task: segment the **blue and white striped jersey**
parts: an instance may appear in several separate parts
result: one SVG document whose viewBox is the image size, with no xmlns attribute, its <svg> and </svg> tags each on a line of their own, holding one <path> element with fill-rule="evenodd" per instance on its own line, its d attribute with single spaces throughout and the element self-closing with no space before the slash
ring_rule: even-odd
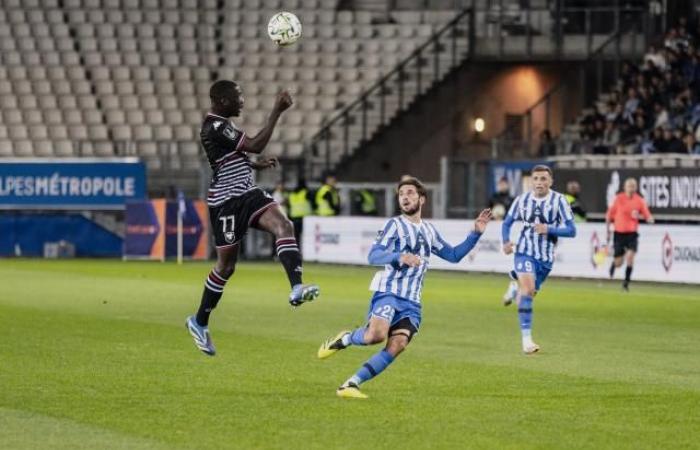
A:
<svg viewBox="0 0 700 450">
<path fill-rule="evenodd" d="M 452 259 L 453 249 L 439 234 L 433 225 L 423 221 L 416 225 L 401 215 L 388 220 L 380 232 L 370 253 L 369 260 L 372 264 L 381 263 L 381 258 L 374 260 L 373 255 L 384 252 L 388 259 L 385 263 L 384 270 L 376 273 L 370 285 L 370 291 L 392 293 L 397 296 L 420 304 L 425 274 L 428 268 L 430 255 L 434 253 L 442 257 L 449 254 L 447 258 Z M 398 262 L 401 253 L 411 253 L 421 257 L 422 263 L 417 267 L 409 267 Z M 469 244 L 469 251 L 474 246 L 480 235 L 476 235 Z"/>
<path fill-rule="evenodd" d="M 536 198 L 533 192 L 523 193 L 514 200 L 505 218 L 502 231 L 504 242 L 510 240 L 510 227 L 514 221 L 522 221 L 524 225 L 522 229 L 518 240 L 515 246 L 515 253 L 528 256 L 549 265 L 554 263 L 554 249 L 559 236 L 565 236 L 570 237 L 575 235 L 574 217 L 569 204 L 561 193 L 551 190 L 544 198 Z M 546 224 L 548 228 L 548 235 L 536 234 L 534 224 Z"/>
</svg>

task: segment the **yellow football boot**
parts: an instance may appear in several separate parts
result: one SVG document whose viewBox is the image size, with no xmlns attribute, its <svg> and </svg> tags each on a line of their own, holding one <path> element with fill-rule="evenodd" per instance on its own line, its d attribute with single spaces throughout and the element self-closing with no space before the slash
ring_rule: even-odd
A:
<svg viewBox="0 0 700 450">
<path fill-rule="evenodd" d="M 340 350 L 344 349 L 345 347 L 342 343 L 342 338 L 344 335 L 349 333 L 349 331 L 345 330 L 339 333 L 334 337 L 327 340 L 321 345 L 317 353 L 318 359 L 325 359 L 331 356 Z"/>
<path fill-rule="evenodd" d="M 338 388 L 336 392 L 336 396 L 343 398 L 348 398 L 365 399 L 369 397 L 360 391 L 359 386 L 356 384 L 351 382 L 343 385 Z"/>
</svg>

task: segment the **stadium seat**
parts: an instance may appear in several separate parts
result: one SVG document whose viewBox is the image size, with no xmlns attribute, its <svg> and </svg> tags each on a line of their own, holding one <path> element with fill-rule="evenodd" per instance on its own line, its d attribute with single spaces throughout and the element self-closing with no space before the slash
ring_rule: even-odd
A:
<svg viewBox="0 0 700 450">
<path fill-rule="evenodd" d="M 33 151 L 35 156 L 42 157 L 47 157 L 54 156 L 54 147 L 52 142 L 48 140 L 44 139 L 39 139 L 33 136 Z"/>
<path fill-rule="evenodd" d="M 130 141 L 132 138 L 131 127 L 127 125 L 120 125 L 112 128 L 112 138 L 116 140 Z"/>
<path fill-rule="evenodd" d="M 86 140 L 88 137 L 87 127 L 80 125 L 71 125 L 68 129 L 70 138 L 76 141 Z"/>
<path fill-rule="evenodd" d="M 5 139 L 0 139 L 0 157 L 10 157 L 14 156 L 14 145 L 12 141 Z"/>
<path fill-rule="evenodd" d="M 39 125 L 33 125 L 29 127 L 29 134 L 32 138 L 33 139 L 40 139 L 38 140 L 47 139 L 48 137 L 48 131 L 46 126 L 41 124 Z"/>
<path fill-rule="evenodd" d="M 14 140 L 29 139 L 29 133 L 27 127 L 23 124 L 14 124 L 7 121 L 8 131 L 8 137 Z"/>
<path fill-rule="evenodd" d="M 125 123 L 126 123 L 133 127 L 144 124 L 145 122 L 145 113 L 141 110 L 134 110 L 128 112 L 125 119 Z M 136 131 L 132 131 L 133 134 Z"/>
<path fill-rule="evenodd" d="M 152 128 L 146 125 L 137 125 L 134 130 L 134 139 L 142 141 L 150 141 L 153 139 L 153 135 Z"/>
<path fill-rule="evenodd" d="M 183 126 L 178 126 L 174 128 L 174 139 L 178 141 L 182 141 L 189 142 L 193 141 L 195 138 L 194 133 L 192 127 L 186 124 L 181 125 Z"/>
<path fill-rule="evenodd" d="M 50 126 L 48 130 L 48 135 L 51 140 L 55 140 L 68 139 L 68 131 L 66 127 L 62 125 L 58 125 L 54 126 Z"/>
<path fill-rule="evenodd" d="M 73 144 L 70 140 L 64 139 L 54 140 L 53 143 L 54 152 L 55 156 L 63 157 L 74 156 L 75 152 Z"/>
<path fill-rule="evenodd" d="M 18 140 L 14 142 L 14 156 L 23 157 L 30 157 L 34 156 L 33 147 L 33 142 L 29 140 Z"/>
</svg>

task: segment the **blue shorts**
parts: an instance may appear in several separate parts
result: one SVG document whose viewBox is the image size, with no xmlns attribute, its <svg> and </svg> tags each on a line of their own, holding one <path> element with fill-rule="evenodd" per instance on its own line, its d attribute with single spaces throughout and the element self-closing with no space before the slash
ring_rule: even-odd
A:
<svg viewBox="0 0 700 450">
<path fill-rule="evenodd" d="M 392 327 L 403 319 L 407 318 L 418 331 L 421 321 L 421 304 L 402 298 L 390 293 L 379 292 L 375 292 L 371 299 L 367 317 L 368 321 L 372 316 L 375 316 L 388 321 Z"/>
<path fill-rule="evenodd" d="M 527 255 L 520 254 L 516 254 L 514 258 L 514 270 L 516 274 L 525 273 L 534 275 L 535 279 L 535 288 L 538 292 L 547 278 L 552 268 L 552 266 Z"/>
</svg>

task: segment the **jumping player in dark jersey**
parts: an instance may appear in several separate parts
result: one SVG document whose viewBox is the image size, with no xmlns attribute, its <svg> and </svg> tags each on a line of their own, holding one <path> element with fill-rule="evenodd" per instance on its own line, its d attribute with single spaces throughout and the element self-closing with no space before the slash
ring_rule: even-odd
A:
<svg viewBox="0 0 700 450">
<path fill-rule="evenodd" d="M 209 315 L 220 299 L 227 281 L 234 273 L 240 242 L 250 226 L 274 234 L 278 258 L 286 271 L 292 289 L 289 298 L 289 303 L 296 307 L 307 301 L 313 301 L 319 294 L 319 287 L 315 285 L 302 283 L 302 260 L 294 234 L 293 226 L 270 195 L 252 183 L 252 170 L 274 166 L 277 160 L 273 158 L 252 163 L 247 155 L 261 153 L 268 144 L 280 115 L 292 105 L 291 95 L 285 91 L 278 94 L 272 111 L 264 127 L 254 137 L 249 137 L 228 119 L 239 116 L 245 102 L 240 87 L 233 81 L 221 80 L 214 83 L 210 88 L 211 108 L 204 120 L 201 131 L 201 141 L 214 175 L 207 194 L 211 226 L 215 239 L 217 255 L 216 265 L 206 279 L 200 306 L 197 314 L 187 318 L 186 325 L 198 349 L 212 357 L 216 352 L 208 329 Z"/>
</svg>

